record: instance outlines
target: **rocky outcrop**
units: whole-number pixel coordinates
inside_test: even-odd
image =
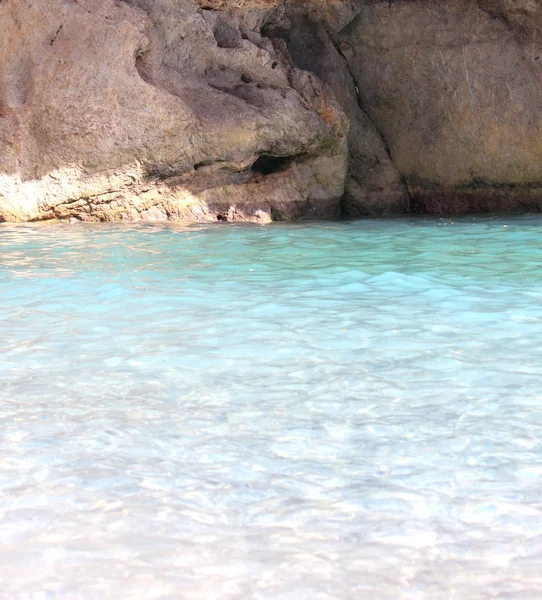
[[[540,136],[542,0],[84,0],[0,0],[0,220],[74,219],[87,220],[241,219],[258,221],[313,216],[376,214],[415,211],[442,212],[471,210],[538,209],[542,204],[542,144]]]
[[[356,86],[345,60],[336,49],[325,23],[312,16],[305,6],[296,3],[288,8],[287,29],[268,31],[269,35],[282,37],[287,43],[289,52],[296,66],[312,72],[331,89],[348,116],[350,126],[348,139],[349,153],[349,169],[345,184],[345,194],[343,200],[343,212],[352,216],[364,214],[400,213],[408,210],[408,194],[401,177],[391,159],[380,135],[366,114],[360,107]]]
[[[345,186],[347,120],[330,91],[313,75],[291,66],[284,46],[263,37],[259,32],[275,8],[273,1],[225,3],[208,0],[135,0],[128,2],[97,0],[50,2],[46,0],[3,0],[0,4],[0,89],[0,213],[6,221],[73,217],[86,220],[102,220],[242,218],[263,221],[273,218],[337,214]]]
[[[539,112],[542,104],[540,28],[542,13],[542,3],[537,0],[482,0],[478,2],[463,0],[420,0],[367,3],[337,37],[336,42],[347,61],[360,92],[361,104],[384,139],[394,163],[408,185],[414,210],[421,212],[453,212],[517,208],[537,210],[542,206],[542,125]]]

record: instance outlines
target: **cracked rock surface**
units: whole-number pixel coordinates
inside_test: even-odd
[[[421,212],[455,212],[518,209],[539,211],[542,206],[542,49],[541,44],[542,4],[540,0],[415,0],[407,1],[363,3],[356,15],[334,40],[348,63],[360,94],[360,102],[384,141],[395,165],[408,185],[413,210]]]
[[[0,222],[57,218],[85,220],[266,220],[318,216],[477,210],[540,209],[542,202],[541,70],[542,0],[94,0],[0,0]]]

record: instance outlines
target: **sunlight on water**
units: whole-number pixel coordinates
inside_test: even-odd
[[[252,226],[245,225],[171,226],[0,225],[0,598],[4,600],[261,599],[299,600],[540,598],[542,572],[542,216],[391,220]]]

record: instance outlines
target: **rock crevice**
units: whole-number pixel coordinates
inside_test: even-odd
[[[540,133],[541,78],[538,34],[542,12],[539,0],[518,1],[496,0],[451,0],[445,3],[434,0],[399,1],[365,3],[355,18],[335,36],[335,41],[347,60],[360,92],[363,107],[386,142],[394,163],[406,182],[412,199],[412,209],[419,212],[446,212],[517,209],[539,210],[542,205],[539,182],[542,176]]]

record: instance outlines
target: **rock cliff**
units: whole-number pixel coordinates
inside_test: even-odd
[[[259,222],[296,217],[398,213],[410,210],[436,212],[472,210],[537,209],[542,205],[541,67],[542,0],[56,0],[0,0],[0,220],[76,219],[85,220],[251,220]]]

